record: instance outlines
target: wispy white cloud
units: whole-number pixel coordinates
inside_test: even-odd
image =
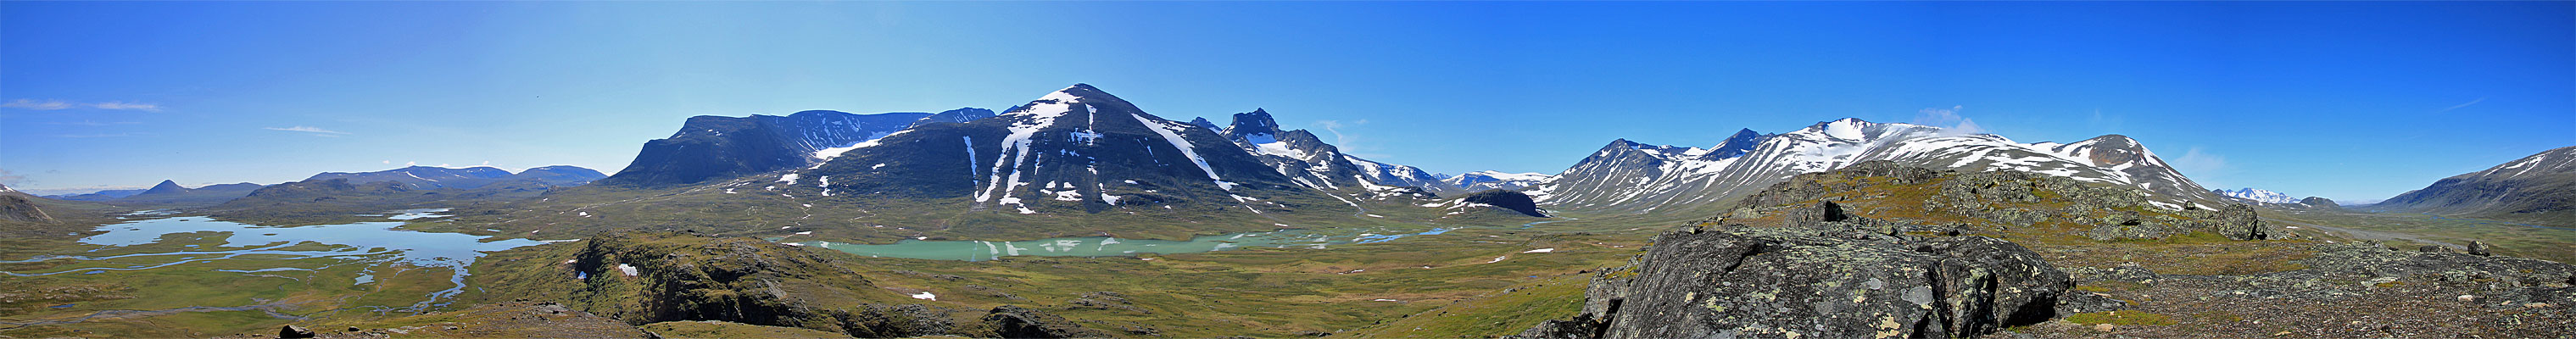
[[[28,99],[17,99],[4,103],[0,103],[0,108],[10,108],[40,110],[57,110],[71,108],[76,104],[57,100],[48,100],[40,101]]]
[[[94,126],[126,125],[124,124],[137,124],[140,122],[99,122],[87,120],[75,122],[48,122],[45,124],[56,125]]]
[[[0,169],[0,186],[16,186],[28,183],[30,183],[24,175],[17,174],[5,169]]]
[[[76,134],[58,135],[58,137],[69,138],[100,138],[123,137],[147,135],[149,133],[104,133],[102,134]]]
[[[2448,112],[2480,103],[2487,99],[2487,97],[2481,97],[2465,103],[2452,106],[2442,109],[2436,112]]]
[[[334,131],[310,126],[295,126],[291,127],[264,127],[263,129],[280,131],[303,132],[310,133],[315,136],[334,137],[352,134],[347,132]]]
[[[1971,119],[1962,116],[1957,113],[1964,109],[1963,105],[1946,108],[1926,108],[1918,111],[1918,116],[1913,120],[1913,124],[1939,127],[1943,128],[1942,135],[1967,135],[1987,132]]]
[[[161,109],[157,104],[124,102],[101,102],[88,105],[94,108],[113,110],[137,110],[155,112],[161,111]]]
[[[2168,162],[2174,169],[2203,184],[2216,184],[2212,181],[2222,178],[2230,167],[2225,157],[2217,154],[2206,152],[2200,147],[2192,147],[2179,157],[2171,159]]]
[[[58,110],[82,107],[111,110],[135,110],[157,112],[162,111],[158,104],[130,102],[108,102],[84,103],[55,100],[16,99],[8,102],[0,102],[0,108],[8,108],[38,110]]]
[[[1331,143],[1346,154],[1374,160],[1382,160],[1395,157],[1389,154],[1362,153],[1375,150],[1378,148],[1364,145],[1364,138],[1358,135],[1348,134],[1339,131],[1339,129],[1368,124],[1369,120],[1364,119],[1346,122],[1335,120],[1323,120],[1315,121],[1312,125],[1323,128],[1334,137]]]

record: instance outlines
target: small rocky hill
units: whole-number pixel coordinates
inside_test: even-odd
[[[2170,206],[2146,200],[2131,188],[2011,171],[1961,173],[1866,162],[1839,170],[1799,175],[1744,198],[1734,211],[1659,236],[1627,265],[1595,272],[1581,314],[1532,327],[1518,336],[1541,338],[1915,338],[2001,336],[2010,327],[2015,337],[2081,338],[2202,337],[2217,333],[2283,337],[2568,337],[2575,332],[2576,265],[2521,258],[2452,252],[2438,247],[2404,250],[2334,239],[2292,239],[2258,222],[2252,206]]]
[[[1461,197],[1458,201],[1460,206],[1479,207],[1488,207],[1513,212],[1532,217],[1550,217],[1538,207],[1531,197],[1521,192],[1499,189],[1490,189]]]

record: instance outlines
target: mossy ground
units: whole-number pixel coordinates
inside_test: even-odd
[[[799,328],[753,325],[713,321],[680,321],[649,324],[640,327],[664,338],[778,338],[782,339],[797,338],[848,338],[846,334]]]
[[[2160,314],[2124,310],[2120,311],[2085,313],[2070,315],[2064,318],[2065,321],[2086,325],[2099,324],[2110,324],[2123,326],[2152,325],[2162,326],[2176,324],[2170,317]]]

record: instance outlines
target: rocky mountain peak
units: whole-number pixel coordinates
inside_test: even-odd
[[[1230,127],[1225,130],[1229,136],[1245,136],[1274,135],[1279,132],[1279,127],[1271,115],[1264,110],[1258,108],[1254,111],[1234,114]]]
[[[1223,128],[1217,125],[1203,117],[1196,117],[1188,124],[1200,127],[1216,132],[1222,132]]]
[[[1700,155],[1702,160],[1716,160],[1737,157],[1750,152],[1768,136],[1749,129],[1740,129],[1739,131],[1720,143],[1707,150],[1705,154]]]

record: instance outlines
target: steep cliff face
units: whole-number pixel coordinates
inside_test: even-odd
[[[937,114],[908,112],[861,115],[835,111],[804,111],[784,116],[754,115],[747,117],[701,116],[688,118],[682,128],[670,137],[647,142],[634,160],[618,173],[599,181],[616,185],[654,187],[689,184],[715,179],[807,166],[820,160],[816,152],[872,140],[921,124],[941,122],[960,122],[991,115],[988,110],[966,108]]]

